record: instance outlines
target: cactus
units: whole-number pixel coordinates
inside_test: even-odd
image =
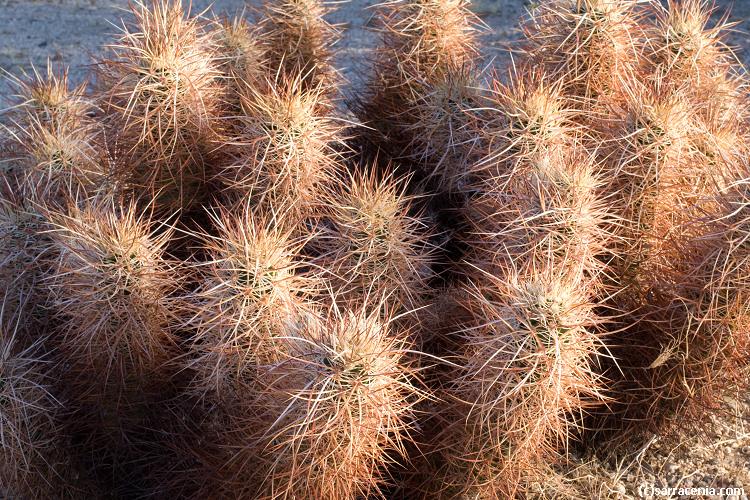
[[[150,221],[136,215],[135,207],[90,206],[71,208],[66,213],[50,212],[48,218],[55,229],[51,235],[56,258],[49,284],[53,307],[57,314],[56,335],[46,343],[56,348],[56,363],[64,369],[58,389],[68,404],[70,432],[76,444],[71,446],[81,463],[91,463],[92,481],[103,483],[103,488],[128,488],[130,462],[137,456],[148,456],[144,449],[150,445],[150,413],[169,390],[169,366],[176,354],[173,327],[176,321],[169,301],[178,278],[164,259],[164,246],[170,237],[170,230],[153,235]]]
[[[336,68],[335,45],[341,33],[324,18],[331,6],[315,0],[267,0],[249,16],[191,15],[175,0],[131,4],[129,18],[93,66],[94,85],[71,86],[63,69],[16,80],[0,143],[4,183],[0,197],[0,423],[5,446],[0,454],[0,484],[18,498],[256,498],[260,499],[525,498],[536,481],[566,493],[560,473],[574,439],[588,444],[696,423],[729,391],[746,392],[750,339],[747,334],[748,144],[747,77],[722,40],[731,24],[724,18],[710,28],[710,10],[702,1],[548,0],[529,11],[513,68],[485,68],[478,36],[482,26],[463,0],[394,1],[377,6],[378,45],[362,79],[364,89],[347,102],[359,123],[337,101],[345,82]]]
[[[218,172],[215,176],[227,189],[231,204],[251,200],[258,210],[273,214],[278,223],[294,227],[306,216],[315,211],[320,184],[326,184],[336,171],[339,163],[335,147],[339,140],[339,126],[320,108],[319,103],[324,98],[319,91],[304,91],[299,80],[293,81],[270,81],[261,89],[245,86],[240,94],[243,116],[239,117],[236,159]]]
[[[266,14],[261,21],[264,25],[263,32],[267,41],[267,58],[271,73],[280,75],[289,80],[299,80],[301,88],[307,91],[319,91],[327,94],[333,91],[339,76],[332,62],[333,56],[332,47],[340,37],[339,30],[324,19],[324,15],[332,9],[329,5],[319,0],[265,0],[262,7]]]
[[[598,333],[599,320],[594,313],[595,281],[580,281],[563,270],[533,265],[507,271],[503,278],[485,275],[468,289],[462,303],[467,310],[459,341],[462,347],[449,360],[451,364],[446,376],[450,381],[444,391],[445,411],[437,447],[441,452],[442,467],[434,479],[446,487],[442,492],[445,498],[509,498],[526,490],[533,480],[553,481],[556,474],[550,466],[564,456],[565,447],[581,424],[580,411],[603,401],[602,382],[594,369],[601,343]],[[430,486],[440,492],[440,484]]]
[[[12,304],[3,301],[0,311],[0,431],[3,437],[3,446],[0,452],[0,479],[7,495],[23,500],[36,498],[69,499],[93,496],[96,492],[84,479],[86,474],[73,463],[68,452],[65,436],[62,432],[61,417],[65,410],[64,404],[53,396],[54,377],[49,355],[45,351],[42,337],[30,344],[22,339],[24,304],[19,304],[14,310]]]
[[[293,241],[287,232],[270,222],[254,217],[253,213],[246,205],[242,218],[236,218],[227,213],[212,218],[220,233],[213,237],[207,235],[205,244],[211,258],[204,272],[204,282],[197,294],[197,310],[191,321],[197,332],[194,348],[197,354],[194,362],[197,375],[194,385],[202,393],[211,393],[231,406],[233,402],[231,395],[236,393],[237,387],[253,379],[258,366],[274,359],[274,340],[282,335],[281,326],[304,302],[305,297],[312,293],[310,281],[294,273],[301,244]]]
[[[250,26],[244,16],[244,12],[231,20],[227,18],[215,18],[211,25],[211,34],[217,45],[217,58],[222,75],[225,80],[226,98],[228,108],[227,112],[237,116],[241,113],[241,107],[239,99],[240,91],[243,85],[261,81],[268,63],[264,59],[264,46],[257,36],[257,29]]]
[[[62,69],[55,73],[49,64],[45,77],[35,73],[35,78],[28,80],[18,79],[15,98],[10,101],[14,104],[9,113],[10,125],[6,127],[9,137],[2,156],[7,165],[5,170],[16,185],[15,189],[40,202],[60,204],[72,199],[90,199],[110,197],[116,193],[116,180],[113,173],[103,158],[102,128],[89,116],[96,113],[96,108],[91,98],[87,97],[85,84],[69,90],[67,69]]]
[[[410,204],[414,200],[404,193],[405,183],[388,178],[378,181],[374,173],[351,178],[331,195],[327,205],[332,225],[331,229],[315,237],[314,242],[319,248],[322,256],[322,267],[330,273],[337,299],[365,304],[372,300],[383,300],[395,309],[402,307],[409,311],[420,307],[424,294],[428,291],[427,282],[432,273],[431,267],[434,251],[428,243],[429,229],[426,222],[410,214]]]
[[[739,121],[747,118],[747,104],[745,98],[743,78],[738,71],[735,57],[722,40],[735,24],[727,21],[726,15],[709,29],[709,17],[714,10],[701,0],[685,0],[681,2],[669,1],[666,9],[658,9],[654,26],[650,31],[650,63],[653,67],[652,72],[658,77],[666,78],[675,86],[688,86],[690,98],[697,106],[696,112],[702,116],[712,114],[722,121]]]
[[[48,298],[48,294],[43,284],[50,273],[50,267],[44,262],[55,255],[49,237],[43,232],[50,229],[49,223],[41,213],[23,200],[11,195],[0,195],[0,284],[0,291],[4,297],[3,304],[9,315],[12,313],[17,315],[18,342],[32,344],[38,340],[48,317],[48,312],[44,306]]]
[[[97,206],[88,206],[81,209],[72,208],[68,214],[50,213],[50,223],[58,229],[51,234],[58,256],[51,285],[61,317],[64,349],[72,355],[96,364],[100,363],[112,369],[120,362],[126,362],[139,372],[149,370],[166,355],[172,342],[169,327],[171,320],[167,301],[171,290],[175,285],[174,276],[163,258],[163,247],[171,236],[168,230],[157,236],[150,234],[150,221],[137,216],[134,206],[120,209]]]
[[[409,344],[403,332],[391,328],[387,313],[383,314],[374,306],[371,313],[359,306],[343,311],[334,306],[324,315],[305,315],[303,322],[293,317],[279,343],[281,358],[274,363],[263,366],[258,380],[262,386],[261,417],[272,424],[264,426],[259,438],[266,451],[256,476],[261,486],[256,498],[355,498],[378,494],[383,481],[383,466],[405,451],[403,443],[414,424],[413,405],[424,395],[415,386],[407,352]]]
[[[116,136],[128,160],[125,167],[131,189],[138,195],[156,196],[159,206],[168,213],[191,206],[199,196],[205,177],[205,162],[213,135],[212,125],[220,106],[216,43],[200,22],[186,17],[179,1],[164,0],[150,4],[136,3],[131,5],[132,19],[123,24],[120,36],[108,46],[108,57],[99,58],[95,67],[97,77],[99,100],[107,117],[106,124],[116,130]]]
[[[638,74],[642,62],[637,45],[646,37],[643,33],[643,11],[638,8],[638,3],[626,0],[552,0],[538,6],[521,26],[526,39],[522,47],[525,63],[532,67],[541,66],[544,71],[558,78],[564,78],[566,84],[565,94],[584,107],[595,106],[594,99],[618,93],[623,86],[627,87]]]
[[[479,52],[477,38],[480,22],[470,11],[463,0],[429,1],[387,2],[380,5],[378,12],[380,44],[373,62],[365,76],[366,92],[357,96],[352,110],[369,127],[361,133],[387,155],[397,158],[404,157],[414,160],[422,173],[416,180],[425,177],[441,189],[456,190],[466,183],[467,155],[471,150],[474,139],[465,129],[470,121],[472,109],[481,106],[481,93],[478,71]]]

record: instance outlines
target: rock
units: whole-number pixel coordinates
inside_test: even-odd
[[[679,467],[678,465],[670,462],[666,462],[663,467],[663,468],[667,473],[671,474],[675,474],[677,471]]]
[[[626,489],[625,485],[620,482],[618,482],[615,486],[614,490],[622,495],[625,495],[626,493]]]
[[[485,0],[483,1],[478,1],[469,5],[470,10],[476,14],[482,16],[492,14],[497,14],[500,10],[503,2],[498,2],[490,0]]]
[[[725,468],[722,466],[716,466],[713,471],[715,475],[720,476],[726,473],[727,472]]]

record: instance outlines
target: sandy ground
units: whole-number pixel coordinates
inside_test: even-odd
[[[644,443],[633,443],[633,450],[618,450],[589,457],[571,457],[574,466],[567,472],[580,498],[595,499],[604,498],[627,499],[644,498],[638,491],[639,486],[730,486],[742,488],[750,495],[750,429],[746,426],[750,416],[750,400],[734,404],[732,411],[746,420],[719,419],[711,431],[703,435],[684,435],[684,445],[678,448],[656,437]],[[20,75],[31,72],[33,67],[44,68],[48,59],[55,65],[71,65],[70,76],[74,82],[81,82],[86,76],[91,54],[99,54],[109,35],[117,32],[117,20],[128,3],[124,0],[0,0],[0,67],[8,73],[0,76],[0,96],[9,94],[8,75]],[[351,0],[341,4],[329,16],[330,21],[341,26],[345,35],[338,45],[340,55],[339,66],[344,76],[356,85],[356,66],[366,63],[368,52],[375,42],[375,36],[367,30],[376,0]],[[506,45],[518,38],[517,21],[531,4],[526,0],[480,0],[474,9],[489,28],[483,40],[486,46],[485,66],[498,66],[508,61]],[[736,47],[739,60],[750,62],[750,0],[736,0],[727,20],[739,23],[726,39],[729,45]],[[214,12],[234,13],[243,7],[242,0],[217,0],[211,5],[208,0],[193,0],[192,13],[200,13],[211,6]],[[684,498],[712,498],[726,500],[748,500],[741,495],[689,496]],[[571,498],[567,495],[546,491],[541,487],[541,498]],[[726,11],[727,2],[719,1],[714,21]]]
[[[15,76],[31,72],[33,67],[44,68],[48,59],[55,65],[61,64],[70,65],[70,74],[74,82],[81,82],[87,75],[87,65],[91,64],[90,54],[99,54],[109,35],[117,32],[118,21],[127,5],[127,0],[0,0],[0,68]],[[376,0],[350,0],[335,3],[335,8],[329,15],[329,20],[342,28],[344,36],[338,45],[340,69],[349,80],[356,84],[355,68],[366,60],[368,51],[375,44],[375,35],[367,29]],[[498,66],[508,61],[506,45],[519,37],[516,23],[535,0],[477,0],[474,9],[488,28],[484,37],[485,49],[485,65]],[[728,39],[730,45],[738,47],[740,59],[750,60],[750,0],[735,0],[728,19],[739,23]],[[217,13],[234,13],[244,8],[244,2],[240,0],[193,0],[192,12],[197,14],[210,9]],[[0,75],[0,95],[7,95],[9,91],[7,74]],[[722,0],[717,2],[718,10],[715,19],[725,12],[729,2]]]
[[[101,48],[117,29],[118,20],[127,6],[127,0],[44,0],[38,1],[0,0],[0,68],[16,76],[33,71],[33,67],[44,68],[48,59],[54,64],[70,65],[70,75],[75,82],[83,81],[87,73],[86,66],[92,63],[89,54],[101,54]],[[346,2],[337,2],[328,17],[330,22],[339,25],[344,34],[337,46],[340,59],[338,63],[343,74],[351,80],[355,80],[355,67],[366,60],[368,50],[375,44],[375,35],[367,29],[377,0],[350,0]],[[486,0],[475,8],[488,26],[485,42],[489,62],[505,52],[503,43],[518,37],[514,29],[517,19],[525,12],[526,0]],[[196,15],[209,8],[216,13],[234,13],[243,9],[245,3],[240,0],[193,0],[192,11]],[[0,95],[7,95],[9,91],[7,74],[0,75]]]

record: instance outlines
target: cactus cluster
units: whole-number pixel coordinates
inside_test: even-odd
[[[701,422],[705,410],[716,410],[725,390],[748,391],[749,318],[750,156],[748,77],[722,40],[730,24],[709,25],[710,9],[700,0],[547,0],[527,13],[513,67],[489,70],[482,59],[481,24],[464,0],[396,0],[377,6],[374,27],[380,39],[349,100],[334,59],[341,32],[323,17],[333,7],[318,0],[267,0],[232,19],[207,13],[194,16],[176,0],[131,3],[129,16],[92,65],[93,81],[72,88],[64,69],[17,79],[0,135],[0,284],[4,298],[0,308],[0,486],[13,498],[182,498],[303,499],[436,498],[451,500],[524,498],[533,483],[561,484],[559,469],[574,442],[594,447],[604,441]]]

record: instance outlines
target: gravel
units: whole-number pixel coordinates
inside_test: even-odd
[[[69,65],[71,81],[78,83],[84,80],[91,62],[90,54],[99,54],[109,35],[117,33],[118,20],[127,9],[127,0],[0,0],[0,69],[15,76],[31,73],[33,68],[44,69],[48,60],[54,65]],[[331,4],[334,8],[328,16],[329,21],[343,28],[343,38],[338,44],[340,70],[351,81],[356,81],[356,68],[367,62],[368,54],[376,40],[375,34],[368,29],[376,0],[350,0]],[[509,61],[507,45],[518,39],[517,22],[536,0],[478,0],[472,8],[486,25],[487,30],[483,39],[485,46],[485,65],[490,66],[501,66]],[[730,45],[738,47],[737,53],[742,60],[747,59],[750,49],[750,0],[735,2],[728,17],[729,22],[739,22],[727,39]],[[201,13],[209,9],[217,13],[235,13],[243,9],[245,3],[240,0],[192,0],[191,13]],[[8,95],[8,77],[3,73],[0,77],[0,95]],[[729,2],[719,1],[714,21],[720,18]]]
[[[127,2],[123,0],[42,0],[38,1],[0,0],[0,68],[4,70],[0,76],[0,95],[8,95],[8,73],[16,76],[32,73],[34,69],[44,70],[49,59],[53,66],[70,65],[69,76],[74,83],[82,82],[86,77],[91,60],[90,54],[100,54],[103,46],[118,31],[119,19],[127,10]],[[368,29],[376,0],[351,0],[332,4],[333,9],[328,16],[328,21],[342,28],[344,36],[337,45],[340,71],[350,80],[356,80],[356,67],[366,61],[368,53],[376,42],[376,35]],[[519,38],[515,29],[517,19],[524,13],[528,2],[521,0],[484,0],[475,9],[488,25],[485,41],[487,48],[487,60],[494,62],[506,58],[505,42]],[[242,0],[193,0],[191,13],[201,13],[210,8],[213,12],[233,14],[245,8]]]

